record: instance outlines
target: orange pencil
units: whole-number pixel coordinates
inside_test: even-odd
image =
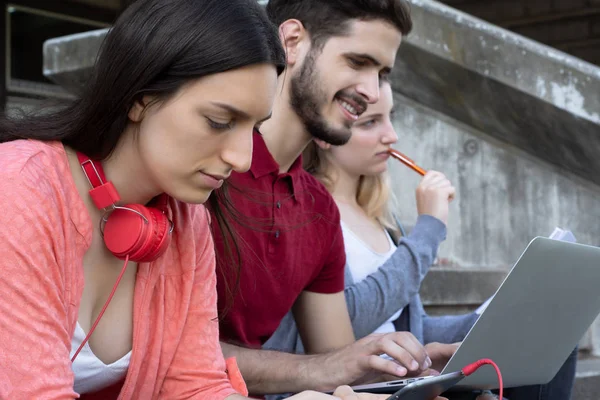
[[[391,156],[396,159],[400,161],[404,164],[412,169],[421,175],[426,175],[427,171],[415,164],[415,162],[397,150],[393,149],[390,148],[388,151]]]

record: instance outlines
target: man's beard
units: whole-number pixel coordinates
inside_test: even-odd
[[[336,146],[345,144],[350,140],[352,121],[347,121],[342,128],[335,128],[322,117],[321,110],[327,102],[327,96],[325,92],[322,88],[322,83],[316,67],[317,49],[312,48],[306,58],[299,72],[291,78],[290,95],[290,104],[292,108],[300,118],[306,129],[312,137]]]

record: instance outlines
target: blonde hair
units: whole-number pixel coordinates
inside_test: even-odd
[[[392,211],[396,203],[396,199],[391,188],[389,174],[386,172],[381,174],[369,176],[360,175],[356,198],[358,204],[369,218],[374,218],[385,228],[392,232],[396,239],[400,237],[399,227],[396,222]],[[328,191],[332,192],[336,180],[335,173],[325,155],[326,151],[322,149],[313,141],[307,147],[303,154],[303,167],[311,174],[324,184]]]

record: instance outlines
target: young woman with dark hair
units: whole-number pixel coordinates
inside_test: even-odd
[[[31,399],[117,398],[122,399],[240,399],[247,392],[234,360],[224,360],[219,346],[214,252],[207,212],[202,205],[233,171],[247,171],[251,160],[253,130],[270,115],[279,74],[284,69],[284,55],[277,33],[258,4],[252,0],[138,0],[120,16],[105,39],[91,79],[76,101],[40,115],[0,120],[0,256],[0,367],[0,398]],[[303,393],[297,398],[314,399],[332,398],[323,394]],[[337,393],[342,397],[354,394],[344,387]],[[212,222],[222,224],[217,215]]]

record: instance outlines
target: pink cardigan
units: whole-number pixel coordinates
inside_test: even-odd
[[[84,284],[82,265],[83,257],[91,242],[92,229],[90,217],[74,184],[64,148],[61,143],[21,140],[0,144],[0,399],[73,399],[79,397],[73,390],[73,376],[69,355]],[[222,399],[236,392],[247,394],[246,388],[233,359],[225,363],[218,340],[215,266],[213,244],[204,207],[172,201],[171,206],[175,227],[172,243],[165,255],[154,263],[139,263],[135,286],[133,347],[130,366],[118,399]]]

